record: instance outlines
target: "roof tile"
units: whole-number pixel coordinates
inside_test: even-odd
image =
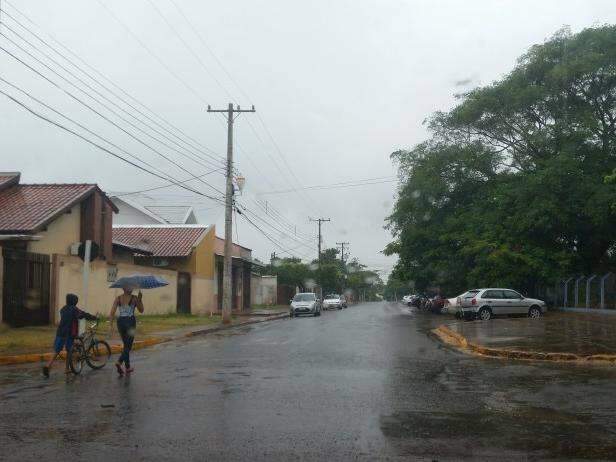
[[[132,247],[139,247],[147,249],[156,257],[185,257],[190,255],[193,249],[200,241],[204,234],[207,230],[207,226],[199,227],[185,227],[178,225],[177,227],[163,226],[159,227],[155,226],[121,226],[113,228],[113,241]]]
[[[96,188],[94,184],[38,184],[36,185],[16,185],[0,192],[0,232],[34,232],[63,210],[70,206]]]

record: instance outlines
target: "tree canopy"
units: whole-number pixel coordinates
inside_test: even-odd
[[[374,300],[382,291],[383,283],[378,273],[368,269],[356,259],[344,263],[338,256],[340,251],[334,247],[322,250],[320,266],[317,259],[308,264],[296,258],[278,258],[274,260],[265,269],[266,273],[278,275],[278,284],[298,287],[304,291],[310,291],[316,286],[320,286],[324,293],[353,293],[355,298],[363,296],[368,300]]]
[[[608,270],[614,266],[616,210],[616,149],[616,27],[606,26],[588,29],[574,35],[564,28],[543,44],[534,46],[520,58],[512,71],[501,80],[459,96],[459,102],[451,111],[435,113],[428,122],[432,137],[411,149],[394,152],[391,156],[398,166],[401,184],[394,210],[387,221],[394,238],[386,249],[386,254],[399,254],[399,262],[392,275],[394,280],[410,282],[419,289],[437,285],[447,292],[459,292],[473,286],[510,286],[533,293],[540,286],[552,286],[560,277]]]

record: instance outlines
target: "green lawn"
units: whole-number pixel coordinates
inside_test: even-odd
[[[51,351],[57,326],[39,326],[19,328],[12,328],[0,322],[0,355],[13,355],[29,353],[42,353]],[[138,316],[136,338],[141,339],[178,329],[191,326],[198,327],[218,324],[221,320],[221,315],[205,316],[174,314],[166,315],[150,315]],[[103,317],[98,328],[98,336],[105,339],[109,333],[109,325]],[[114,327],[113,340],[118,340],[118,335]]]

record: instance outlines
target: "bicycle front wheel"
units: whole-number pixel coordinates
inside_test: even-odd
[[[86,357],[85,359],[89,367],[96,370],[103,368],[111,357],[111,349],[109,345],[106,341],[100,340],[95,340],[90,346],[87,351]]]
[[[81,373],[85,359],[85,352],[84,347],[82,342],[76,340],[68,353],[67,361],[70,369],[74,374],[78,375]]]

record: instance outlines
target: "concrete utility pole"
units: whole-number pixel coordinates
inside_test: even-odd
[[[243,112],[255,112],[254,106],[250,109],[241,110],[239,105],[234,109],[233,104],[229,102],[228,109],[214,110],[208,105],[207,111],[213,113],[221,113],[225,116],[228,126],[227,154],[226,177],[225,210],[225,232],[224,255],[223,278],[222,319],[224,325],[231,323],[232,303],[232,218],[234,189],[233,184],[233,124],[235,119]]]
[[[322,250],[321,252],[322,241],[322,237],[321,226],[323,222],[328,222],[332,220],[330,219],[321,218],[315,219],[310,218],[308,219],[312,222],[317,222],[318,224],[318,261],[320,266]]]
[[[337,242],[336,244],[339,246],[341,246],[341,260],[344,265],[345,262],[345,253],[344,255],[345,246],[347,246],[351,243],[347,242]]]

